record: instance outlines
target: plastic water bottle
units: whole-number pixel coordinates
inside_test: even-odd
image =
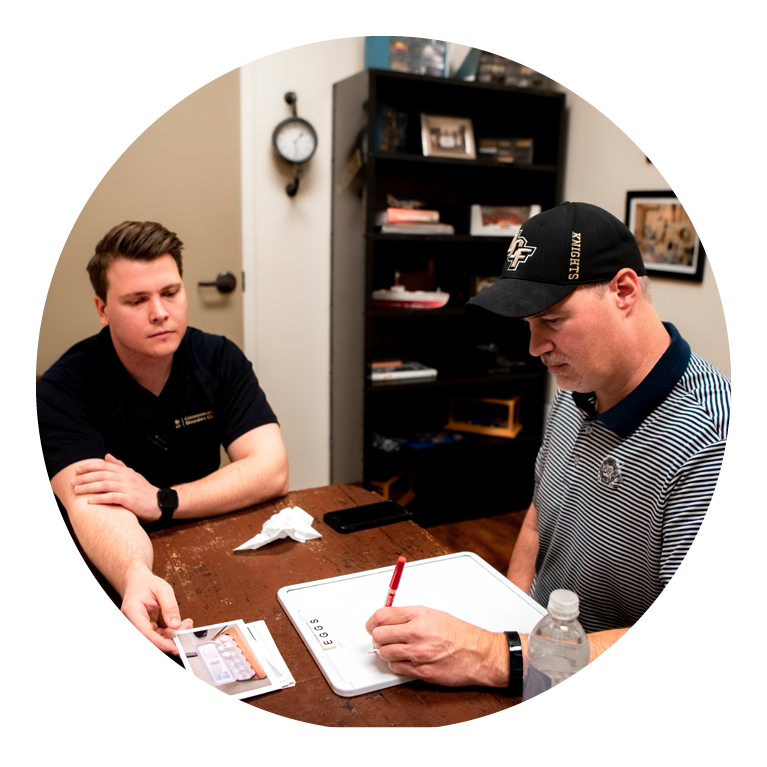
[[[523,684],[523,701],[532,698],[565,680],[587,665],[589,658],[589,647],[588,638],[577,618],[579,614],[579,600],[576,594],[569,590],[559,589],[551,592],[548,605],[548,614],[542,618],[529,635],[528,646]]]

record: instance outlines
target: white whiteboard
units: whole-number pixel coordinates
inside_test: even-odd
[[[394,565],[388,567],[280,588],[278,598],[332,688],[338,695],[349,697],[411,681],[411,678],[393,674],[377,653],[371,654],[372,644],[365,627],[368,618],[383,605]],[[407,563],[395,599],[395,606],[420,605],[447,612],[460,619],[494,632],[509,630],[528,633],[547,611],[473,552],[461,552]],[[323,626],[322,634],[329,635],[335,646],[325,649],[313,627]]]

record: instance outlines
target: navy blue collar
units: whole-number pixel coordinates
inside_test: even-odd
[[[612,432],[622,438],[628,437],[642,422],[667,396],[683,375],[688,365],[691,354],[691,348],[671,323],[663,322],[671,338],[670,345],[650,372],[635,389],[615,405],[603,413],[597,414],[595,408],[595,394],[572,392],[572,396],[576,405],[586,413],[590,420],[599,420]]]

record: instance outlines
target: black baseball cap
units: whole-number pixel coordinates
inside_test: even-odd
[[[610,281],[622,268],[630,268],[642,277],[646,272],[636,239],[626,225],[610,213],[592,204],[564,202],[527,220],[512,240],[500,280],[483,290],[466,304],[466,310],[482,309],[504,317],[516,319],[536,315],[562,300],[582,284]]]

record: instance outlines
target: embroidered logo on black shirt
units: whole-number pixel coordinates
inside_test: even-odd
[[[214,411],[206,411],[201,413],[189,416],[182,417],[179,419],[175,419],[175,428],[178,429],[186,426],[190,426],[201,422],[213,419],[215,416]]]

